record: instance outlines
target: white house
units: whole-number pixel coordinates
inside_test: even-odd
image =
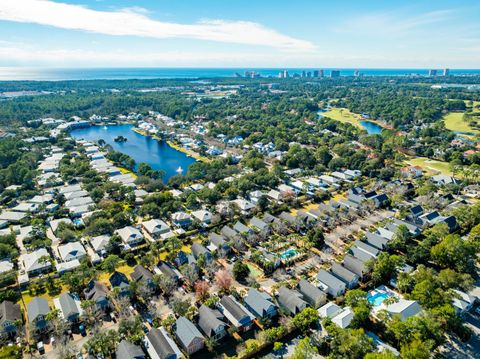
[[[131,247],[137,245],[142,242],[142,241],[144,237],[142,233],[136,228],[132,226],[126,226],[126,227],[116,230],[115,233],[121,237],[124,244]]]

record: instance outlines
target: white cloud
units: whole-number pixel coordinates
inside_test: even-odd
[[[145,9],[137,8],[129,8],[117,11],[98,11],[82,6],[63,3],[46,0],[0,0],[0,20],[46,25],[64,29],[78,30],[115,36],[135,36],[161,39],[170,38],[183,38],[241,44],[268,46],[281,49],[310,51],[316,47],[310,42],[284,35],[257,23],[246,21],[209,20],[190,24],[183,24],[160,21],[147,17]]]

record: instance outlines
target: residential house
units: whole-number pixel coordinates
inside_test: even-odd
[[[237,221],[234,226],[233,228],[238,234],[245,235],[250,235],[254,234],[253,230],[242,223],[243,222]]]
[[[151,219],[151,220],[143,222],[142,221],[142,226],[145,231],[154,239],[157,239],[163,234],[170,232],[170,229],[167,224],[163,221],[159,219]]]
[[[47,322],[46,317],[50,310],[47,300],[43,298],[39,297],[34,297],[27,305],[27,313],[29,322],[31,328],[36,330],[41,331],[46,328]]]
[[[299,292],[301,293],[303,297],[312,307],[317,308],[325,304],[326,300],[326,294],[320,290],[320,289],[304,279],[301,279],[299,282],[297,287]]]
[[[233,296],[229,295],[230,296],[223,296],[221,300],[218,303],[218,308],[229,321],[238,331],[242,332],[250,330],[252,326],[254,317],[245,307],[236,300]]]
[[[140,230],[132,226],[127,226],[122,228],[115,231],[116,234],[120,236],[125,246],[128,248],[136,246],[142,242],[144,238],[144,237]]]
[[[159,328],[152,328],[149,333],[145,336],[144,341],[144,346],[148,354],[151,359],[180,359],[184,357],[184,356],[176,344],[165,329],[163,326]]]
[[[154,290],[155,286],[153,282],[153,273],[144,267],[140,265],[136,265],[138,266],[135,266],[134,270],[130,275],[131,279],[134,281],[144,284],[146,288],[149,288],[150,290]]]
[[[376,233],[372,232],[366,232],[365,235],[365,241],[369,244],[380,250],[382,250],[386,249],[389,241],[387,238],[383,237]]]
[[[338,306],[338,305],[331,301],[325,304],[321,307],[317,311],[321,319],[322,318],[330,318],[330,319],[334,317],[342,311],[342,308]]]
[[[106,254],[110,249],[110,238],[112,238],[108,235],[99,235],[101,236],[97,236],[90,239],[90,244],[97,255],[105,256]]]
[[[49,260],[50,256],[48,252],[45,248],[40,248],[32,252],[24,254],[20,256],[20,262],[22,263],[26,273],[30,276],[33,276],[48,272],[50,271],[52,267],[51,260]]]
[[[197,328],[191,321],[184,317],[179,317],[176,321],[174,326],[174,330],[177,341],[186,353],[189,356],[203,348],[205,344],[205,340],[203,336]]]
[[[331,273],[339,279],[346,283],[347,288],[351,289],[357,286],[359,280],[359,276],[356,274],[350,271],[337,262],[333,262],[332,265],[331,269]]]
[[[303,310],[308,306],[307,302],[302,299],[302,295],[299,293],[284,286],[283,286],[278,289],[277,296],[277,300],[280,306],[289,314],[293,316],[297,314]]]
[[[212,213],[209,211],[202,209],[201,210],[193,211],[191,214],[193,217],[203,225],[210,225],[212,221]]]
[[[343,295],[346,289],[346,283],[336,277],[332,274],[323,269],[318,272],[317,277],[316,277],[319,283],[320,288],[327,293],[334,297],[338,296]]]
[[[118,359],[145,359],[145,354],[141,348],[141,347],[130,342],[124,339],[119,343],[115,353],[115,358]]]
[[[7,333],[12,333],[16,332],[17,328],[17,322],[22,322],[22,315],[20,305],[6,300],[4,300],[0,305],[0,332]]]
[[[109,281],[112,288],[119,288],[120,294],[121,295],[128,295],[130,291],[129,281],[126,275],[123,273],[116,271],[109,277]]]
[[[200,327],[207,337],[217,340],[221,339],[227,335],[227,324],[221,320],[225,317],[216,309],[212,309],[202,304],[198,311],[199,318],[198,323]]]
[[[343,266],[350,271],[358,275],[360,279],[367,273],[366,266],[365,262],[364,262],[357,258],[349,254],[347,254],[344,258],[343,262]]]
[[[87,253],[85,249],[81,243],[79,242],[70,242],[63,245],[58,245],[58,250],[60,257],[63,261],[68,262],[74,260],[80,260],[85,257],[86,257]]]
[[[79,318],[83,311],[81,307],[81,302],[77,295],[69,293],[64,293],[59,297],[54,299],[54,305],[60,312],[60,316],[65,320],[69,322],[76,322]]]
[[[268,318],[272,318],[277,315],[277,308],[273,303],[272,299],[270,295],[264,292],[260,292],[254,288],[250,288],[244,300],[246,308],[253,314],[258,318],[263,319]]]
[[[191,245],[191,251],[196,260],[198,260],[202,255],[203,257],[207,263],[209,263],[213,260],[213,256],[211,252],[201,244],[196,242]]]
[[[241,198],[234,200],[231,202],[236,205],[239,209],[242,214],[247,214],[252,210],[255,208],[255,204],[245,199]]]
[[[251,218],[249,222],[250,227],[251,227],[260,232],[264,233],[268,233],[270,229],[269,225],[268,224],[257,217],[255,217],[255,216]]]
[[[107,309],[109,306],[109,302],[108,297],[109,293],[108,289],[105,284],[99,281],[91,280],[83,292],[86,299],[94,301],[98,309],[103,310]]]
[[[338,313],[332,318],[331,317],[331,321],[339,327],[343,329],[347,328],[350,324],[354,318],[355,314],[351,308],[347,307]]]
[[[208,247],[214,250],[221,251],[225,254],[229,254],[231,250],[230,246],[229,245],[226,241],[225,239],[226,238],[221,235],[211,232],[209,235],[210,246]]]
[[[402,321],[403,321],[412,316],[417,315],[421,313],[422,309],[419,303],[415,300],[411,300],[399,299],[397,302],[391,303],[387,305],[386,304],[382,305],[386,311],[390,316],[399,316]]]
[[[171,217],[172,223],[178,227],[184,228],[189,227],[192,223],[192,217],[188,214],[182,211],[172,213]]]
[[[171,279],[176,283],[178,283],[181,277],[180,273],[169,263],[164,261],[161,261],[157,266],[159,273],[168,277]]]

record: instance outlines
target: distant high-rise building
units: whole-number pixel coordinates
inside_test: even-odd
[[[283,73],[283,78],[288,78],[289,76],[288,70],[284,70]]]
[[[429,71],[429,76],[436,76],[437,74],[437,70],[433,69],[432,69],[430,70]]]
[[[318,70],[314,70],[313,73],[313,77],[318,78],[319,76],[319,71]]]
[[[280,71],[278,75],[278,78],[283,78],[283,71]]]
[[[360,75],[360,71],[359,70],[355,70],[354,72],[354,76],[357,77],[361,76]]]
[[[443,76],[448,76],[450,75],[450,71],[449,68],[445,68],[443,71]]]
[[[304,78],[306,77],[306,73],[304,69],[301,74],[301,77]]]
[[[319,71],[318,77],[324,77],[324,71],[325,70],[321,69]]]
[[[312,77],[312,74],[309,70],[307,73],[307,77],[310,78]]]
[[[330,75],[331,79],[332,78],[340,77],[340,71],[338,70],[331,70]]]

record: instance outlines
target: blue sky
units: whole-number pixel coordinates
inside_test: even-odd
[[[445,0],[418,1],[370,0],[333,1],[315,0],[236,0],[0,0],[0,66],[54,67],[308,67],[397,68],[480,68],[480,5],[479,1]]]

